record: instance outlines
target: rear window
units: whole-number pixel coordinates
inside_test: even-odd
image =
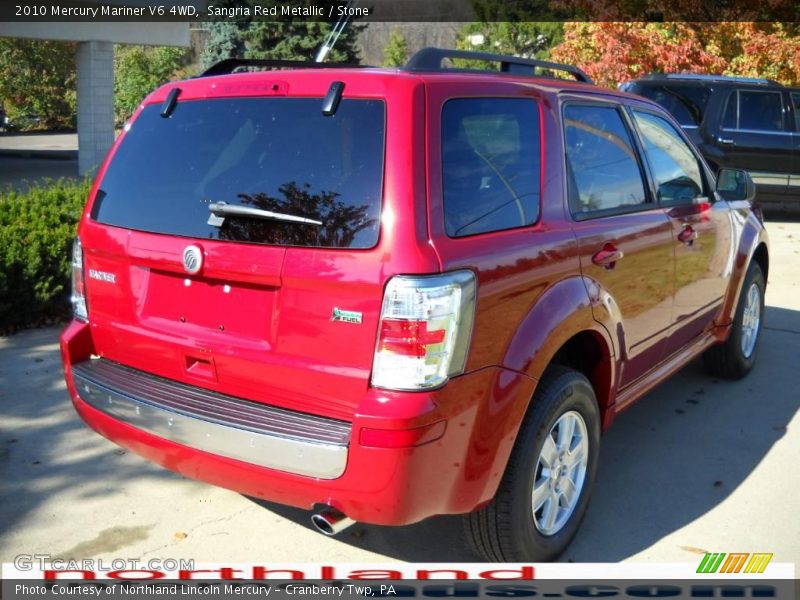
[[[538,104],[527,99],[469,98],[449,100],[443,107],[441,129],[443,190],[446,232],[451,238],[515,228],[535,223],[538,219],[540,198],[540,132]]]
[[[683,126],[698,126],[702,122],[711,93],[707,88],[699,86],[665,85],[645,85],[638,88],[637,93],[658,103],[671,113],[676,120]]]
[[[155,233],[219,240],[277,245],[346,248],[372,248],[378,241],[382,190],[385,120],[385,107],[383,101],[344,99],[332,117],[321,114],[322,98],[239,98],[178,102],[169,119],[160,116],[161,105],[148,105],[127,133],[103,178],[91,214],[100,223]],[[321,225],[281,221],[251,216],[228,216],[209,225],[209,204],[221,203],[320,221]]]

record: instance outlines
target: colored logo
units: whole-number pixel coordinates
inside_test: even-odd
[[[739,573],[763,573],[774,555],[770,553],[706,553],[699,565],[696,572],[706,574],[720,573],[724,574]]]
[[[356,324],[362,324],[362,313],[357,311],[344,310],[337,307],[333,309],[331,321],[337,321]]]

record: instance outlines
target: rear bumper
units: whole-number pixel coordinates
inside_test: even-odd
[[[238,399],[158,377],[101,359],[96,359],[72,365],[72,376],[79,398],[85,403],[113,418],[128,424],[142,431],[185,446],[259,466],[322,479],[335,479],[344,472],[347,459],[350,425],[341,421],[289,411]]]
[[[180,474],[265,500],[308,509],[317,504],[330,504],[355,520],[374,524],[401,525],[416,522],[433,515],[466,513],[493,498],[503,473],[521,420],[536,383],[525,375],[499,368],[488,368],[454,379],[439,390],[427,393],[389,393],[369,389],[350,423],[287,411],[279,415],[273,407],[214,394],[202,389],[173,382],[166,397],[158,393],[166,380],[155,379],[154,385],[142,387],[128,380],[145,374],[133,371],[130,378],[115,379],[86,367],[94,350],[89,325],[73,321],[62,334],[61,345],[67,383],[74,406],[83,420],[99,433],[127,449]],[[361,431],[395,434],[385,439],[396,440],[416,439],[401,434],[422,429],[436,433],[435,440],[426,435],[414,442],[398,443],[396,447],[376,447],[362,444]],[[211,405],[193,402],[200,396],[223,403]],[[226,411],[217,410],[227,402],[244,402],[246,407],[228,405]],[[296,421],[297,415],[308,421],[303,425]]]

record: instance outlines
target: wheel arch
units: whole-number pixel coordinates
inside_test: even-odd
[[[767,233],[763,226],[757,219],[754,214],[750,213],[742,229],[739,244],[737,249],[728,289],[717,323],[720,326],[726,326],[732,323],[747,271],[754,260],[759,265],[764,275],[765,285],[768,280],[769,264],[769,245]]]
[[[765,284],[768,280],[769,262],[769,252],[766,242],[761,241],[755,250],[751,259],[759,264],[760,267],[764,276]]]
[[[604,430],[610,423],[613,403],[615,399],[615,386],[617,371],[615,345],[607,329],[593,317],[591,302],[582,277],[572,277],[557,283],[542,295],[523,320],[509,346],[504,359],[504,366],[522,372],[539,382],[549,365],[556,364],[569,367],[585,375],[591,383],[596,395]]]

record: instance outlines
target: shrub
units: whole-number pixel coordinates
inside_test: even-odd
[[[32,186],[23,194],[10,189],[0,190],[0,334],[7,334],[26,327],[56,322],[68,316],[71,273],[71,246],[79,219],[91,185],[90,180],[77,181],[62,179]]]

